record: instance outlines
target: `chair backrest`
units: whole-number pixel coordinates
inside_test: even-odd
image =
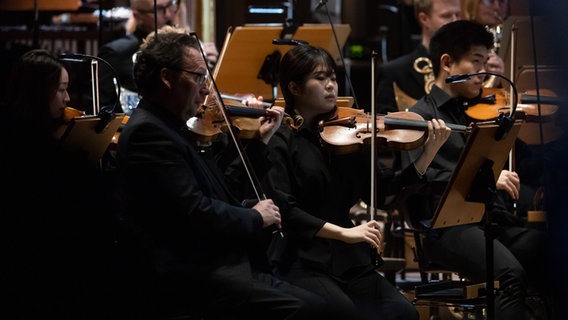
[[[443,191],[447,184],[442,182],[429,182],[405,187],[397,196],[395,207],[400,213],[410,229],[425,233],[430,229],[429,224],[431,218],[436,210],[436,206]],[[428,203],[428,206],[424,206],[423,203]]]
[[[421,281],[425,284],[429,283],[431,277],[428,275],[434,273],[447,275],[452,273],[452,271],[446,270],[429,259],[424,249],[423,244],[424,238],[430,229],[428,226],[429,218],[436,208],[430,208],[416,205],[428,202],[422,201],[424,197],[433,197],[439,193],[439,188],[443,188],[443,184],[421,184],[408,187],[397,195],[395,207],[404,222],[405,227],[405,231],[411,232],[414,238],[414,245],[413,252],[415,261],[418,265]]]
[[[415,104],[416,104],[417,100],[411,97],[407,94],[401,89],[400,89],[396,83],[397,82],[393,82],[393,89],[395,94],[395,98],[397,105],[399,111],[406,111]]]

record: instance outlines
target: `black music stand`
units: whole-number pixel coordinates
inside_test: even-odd
[[[475,124],[469,137],[455,169],[445,190],[429,227],[433,229],[480,222],[485,216],[486,240],[486,266],[487,270],[486,283],[487,319],[493,319],[494,313],[493,248],[492,240],[493,240],[491,206],[496,194],[496,181],[509,155],[522,124],[522,120],[517,120],[508,132],[503,135],[499,124],[493,122],[479,123]]]
[[[271,25],[249,25],[237,27],[228,31],[221,51],[213,73],[219,91],[229,94],[248,93],[252,92],[257,96],[263,96],[265,101],[272,101],[281,96],[278,89],[276,75],[271,73],[276,69],[271,64],[278,65],[281,56],[291,49],[291,45],[276,45],[271,42],[280,38],[284,27]],[[296,29],[291,38],[298,41],[304,41],[311,45],[326,48],[338,62],[339,52],[330,25],[316,24],[304,24]],[[339,46],[343,47],[351,30],[349,25],[344,24],[333,26],[336,30]]]

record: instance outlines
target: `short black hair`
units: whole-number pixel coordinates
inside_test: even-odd
[[[288,87],[289,82],[294,82],[301,86],[318,66],[322,66],[330,74],[334,73],[336,69],[336,64],[330,53],[323,48],[309,45],[298,45],[287,52],[283,57],[280,63],[279,72],[279,84],[287,107],[294,107],[294,99]]]
[[[144,96],[154,91],[160,80],[160,70],[165,67],[167,68],[178,69],[183,67],[183,56],[185,47],[191,47],[200,50],[199,43],[196,37],[188,34],[174,31],[168,32],[158,32],[158,37],[151,37],[143,47],[136,55],[136,61],[133,68],[133,77],[140,95]]]
[[[472,46],[482,45],[489,49],[493,48],[494,42],[493,35],[487,31],[485,27],[477,22],[465,20],[459,20],[446,24],[437,30],[431,39],[429,49],[434,74],[437,76],[440,70],[440,59],[443,54],[449,54],[454,60],[458,61],[470,50]]]

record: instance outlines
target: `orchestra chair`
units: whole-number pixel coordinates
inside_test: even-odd
[[[419,309],[427,308],[430,320],[453,319],[485,319],[486,300],[484,294],[485,283],[474,283],[464,278],[455,270],[449,270],[429,259],[423,248],[423,241],[429,229],[419,220],[420,213],[414,212],[408,206],[418,195],[423,196],[425,192],[436,192],[433,188],[426,191],[407,188],[397,196],[395,206],[404,223],[404,232],[411,233],[414,240],[414,245],[412,249],[415,263],[417,264],[420,277],[420,281],[408,289],[413,293],[412,302]],[[498,290],[498,282],[496,281],[494,287]]]

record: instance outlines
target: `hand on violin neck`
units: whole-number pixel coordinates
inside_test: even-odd
[[[271,138],[281,125],[284,114],[284,108],[282,107],[274,106],[266,110],[267,116],[260,117],[259,138],[263,143],[267,144]]]
[[[445,143],[449,137],[451,133],[451,129],[447,127],[444,121],[440,119],[433,119],[428,122],[428,136],[424,146],[423,152],[415,162],[414,164],[416,169],[422,174],[424,173],[439,150]]]
[[[272,106],[269,102],[264,102],[262,96],[255,97],[254,95],[250,94],[242,95],[244,94],[229,95],[225,94],[221,94],[221,98],[222,98],[228,101],[241,103],[242,105],[247,107],[260,109],[269,108]]]
[[[261,96],[256,97],[252,96],[253,97],[248,97],[242,101],[243,104],[248,107],[260,109],[264,109],[265,105],[264,107],[263,97]]]

